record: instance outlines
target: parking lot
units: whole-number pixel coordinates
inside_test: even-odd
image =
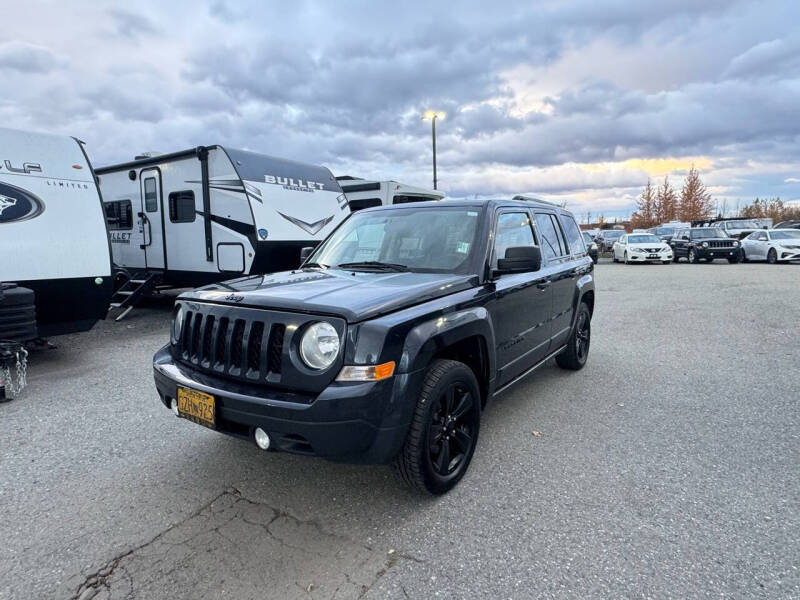
[[[135,310],[123,323],[103,322],[87,334],[57,338],[58,349],[32,354],[28,389],[22,399],[0,406],[0,598],[288,598],[769,597],[800,597],[800,426],[797,328],[800,270],[796,265],[728,264],[616,265],[604,258],[596,268],[597,294],[590,359],[585,369],[572,374],[549,364],[491,404],[483,416],[480,441],[470,471],[452,493],[432,500],[403,489],[387,468],[349,466],[284,454],[268,453],[174,417],[157,399],[151,375],[151,354],[167,340],[170,299]]]

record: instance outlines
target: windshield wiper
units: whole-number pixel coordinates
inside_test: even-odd
[[[302,264],[302,268],[315,268],[313,267],[325,269],[329,268],[329,265],[328,265],[321,263],[314,262],[310,262],[303,265]]]
[[[345,269],[362,268],[367,268],[383,270],[388,270],[400,272],[407,271],[409,268],[405,265],[396,263],[389,263],[378,261],[363,261],[359,262],[341,263],[336,267]]]

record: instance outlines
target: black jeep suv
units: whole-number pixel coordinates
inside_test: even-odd
[[[725,258],[731,263],[738,263],[741,259],[741,250],[739,241],[726,235],[721,229],[712,227],[703,227],[680,230],[676,231],[669,243],[673,250],[673,261],[677,262],[682,258],[686,258],[689,263],[696,263],[702,260],[710,262],[718,258]]]
[[[225,433],[256,442],[259,447],[358,463],[390,463],[405,482],[435,495],[450,490],[465,473],[477,443],[481,412],[489,400],[554,357],[561,368],[579,370],[587,360],[595,299],[593,265],[573,216],[553,204],[527,200],[418,203],[362,210],[350,216],[294,271],[238,279],[182,294],[177,300],[170,341],[154,357],[155,383],[163,403],[177,415]]]

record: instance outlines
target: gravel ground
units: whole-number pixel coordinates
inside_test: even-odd
[[[797,325],[800,267],[791,265],[614,265],[603,259],[596,269],[598,295],[589,363],[583,371],[569,374],[550,364],[505,394],[485,411],[478,448],[469,473],[455,490],[441,499],[421,498],[398,485],[387,468],[338,465],[315,459],[269,453],[173,417],[157,400],[151,376],[151,356],[167,337],[169,301],[136,310],[123,323],[103,322],[90,333],[55,339],[60,348],[32,355],[29,387],[24,397],[0,407],[0,599],[99,598],[480,598],[581,597],[800,598],[800,429]]]

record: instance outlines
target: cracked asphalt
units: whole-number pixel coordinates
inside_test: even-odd
[[[800,387],[798,337],[800,267],[792,265],[613,265],[603,260],[596,270],[598,293],[589,363],[581,373],[566,373],[551,363],[492,403],[484,414],[479,445],[469,472],[459,486],[444,498],[429,499],[402,488],[387,468],[351,466],[268,452],[173,417],[157,400],[151,374],[151,354],[167,340],[170,299],[134,311],[125,322],[102,322],[92,332],[55,339],[60,348],[31,356],[29,388],[23,397],[0,407],[0,599],[231,598],[667,598],[800,598]]]

